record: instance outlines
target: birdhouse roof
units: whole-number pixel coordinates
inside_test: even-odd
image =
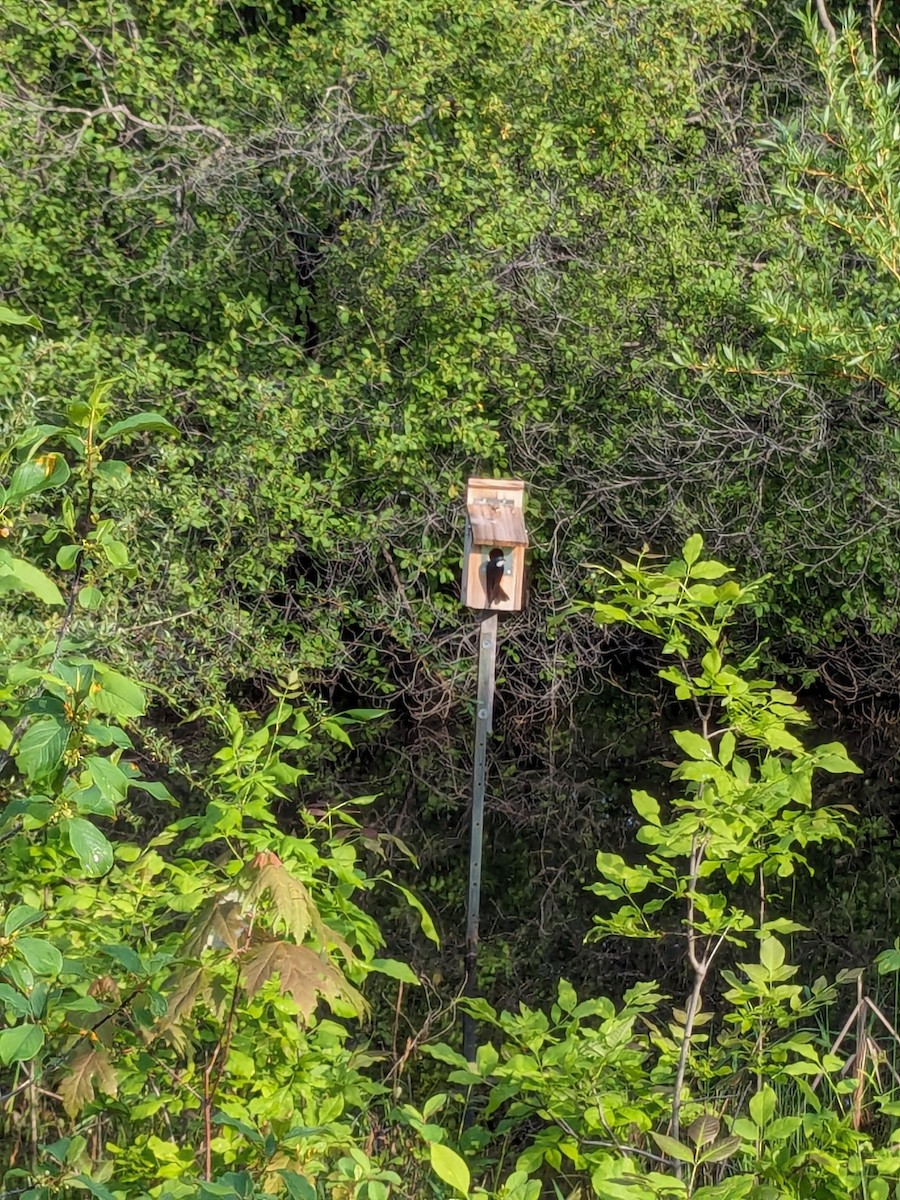
[[[521,508],[499,500],[484,500],[467,504],[467,510],[474,544],[503,547],[528,546],[528,537]]]

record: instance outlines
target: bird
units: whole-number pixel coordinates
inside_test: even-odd
[[[485,565],[485,592],[488,609],[494,604],[509,600],[509,597],[502,587],[502,583],[506,568],[506,561],[504,551],[495,547],[489,551],[489,560]]]

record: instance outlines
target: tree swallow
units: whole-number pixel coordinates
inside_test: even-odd
[[[502,583],[506,568],[506,562],[504,550],[494,547],[489,553],[489,560],[485,565],[485,591],[487,608],[497,603],[509,600],[509,597],[502,587]]]

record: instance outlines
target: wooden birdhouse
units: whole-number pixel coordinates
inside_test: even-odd
[[[461,602],[470,608],[494,612],[520,611],[524,604],[525,557],[528,541],[523,512],[524,482],[514,480],[494,480],[473,478],[468,481],[464,559],[462,577]]]

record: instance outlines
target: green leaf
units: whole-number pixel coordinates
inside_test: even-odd
[[[75,544],[68,544],[60,547],[57,552],[56,557],[56,564],[63,570],[69,570],[73,568],[78,558],[82,551],[82,547]]]
[[[51,716],[36,719],[24,733],[19,744],[16,760],[18,766],[30,780],[40,779],[54,773],[60,765],[69,740],[70,728],[66,722]]]
[[[598,871],[607,879],[615,883],[621,883],[625,880],[626,865],[623,858],[619,855],[601,851],[596,853],[596,866]]]
[[[176,427],[158,412],[145,412],[137,414],[114,423],[104,430],[102,435],[103,439],[101,445],[105,445],[112,439],[121,435],[149,431],[161,431],[171,433],[178,433]]]
[[[288,1194],[292,1200],[317,1200],[317,1193],[315,1188],[306,1177],[295,1171],[280,1169],[277,1172],[284,1180]]]
[[[699,1156],[698,1161],[704,1163],[711,1163],[720,1162],[730,1157],[740,1148],[742,1141],[741,1137],[732,1136],[723,1139],[702,1152]]]
[[[22,936],[15,939],[14,944],[17,952],[21,954],[33,972],[37,975],[55,977],[62,969],[62,956],[57,948],[48,942],[41,939],[28,936]]]
[[[716,580],[729,573],[731,569],[723,564],[713,560],[698,561],[692,566],[690,574],[692,579],[711,580]]]
[[[750,1115],[756,1126],[762,1128],[771,1120],[776,1108],[776,1098],[774,1090],[769,1085],[765,1085],[750,1099],[749,1108]]]
[[[39,318],[34,315],[28,315],[17,312],[4,305],[0,305],[0,325],[17,326],[25,326],[39,331],[42,327]]]
[[[49,453],[25,460],[14,471],[7,489],[7,502],[11,503],[19,501],[27,496],[47,489],[59,487],[65,484],[70,476],[70,469],[65,459],[58,453]]]
[[[57,586],[50,577],[27,561],[13,556],[5,551],[0,551],[0,590],[12,590],[25,592],[50,605],[64,605],[64,599]]]
[[[24,1062],[32,1060],[41,1050],[44,1042],[44,1035],[39,1026],[26,1023],[0,1032],[0,1061],[6,1065],[16,1062]]]
[[[121,489],[127,486],[132,476],[132,470],[128,464],[118,459],[111,459],[98,464],[95,474],[103,482],[116,489]]]
[[[463,1195],[468,1196],[470,1185],[470,1172],[464,1159],[451,1148],[441,1143],[431,1143],[429,1149],[430,1162],[433,1169],[440,1178]]]
[[[369,968],[391,978],[414,985],[420,985],[420,980],[408,965],[398,960],[377,958],[368,963]]]
[[[109,562],[113,567],[120,568],[127,565],[129,557],[126,545],[120,541],[112,539],[103,542],[103,550]]]
[[[694,533],[685,543],[682,552],[682,556],[685,562],[689,567],[697,561],[703,548],[703,537],[698,533]]]
[[[78,603],[81,608],[87,611],[96,611],[102,604],[104,599],[103,594],[99,589],[92,585],[88,585],[79,590],[77,598]]]
[[[122,720],[130,719],[143,715],[146,709],[146,702],[143,690],[133,681],[106,667],[98,667],[98,673],[101,685],[100,691],[95,693],[92,698],[96,709]]]
[[[658,801],[645,791],[635,789],[632,793],[632,803],[637,813],[646,822],[655,826],[660,826],[660,807]]]
[[[118,963],[129,973],[139,975],[146,973],[146,967],[140,956],[131,948],[122,944],[103,944],[98,947],[99,952],[111,958]]]
[[[432,918],[422,903],[410,890],[391,879],[387,881],[403,894],[408,903],[419,915],[422,931],[435,945],[440,946],[440,939]]]
[[[762,936],[760,947],[760,962],[770,973],[774,973],[785,963],[785,952],[782,943],[776,938],[772,936]]]
[[[694,1154],[690,1148],[670,1136],[650,1131],[652,1137],[664,1154],[679,1161],[690,1163],[694,1162]]]
[[[69,1178],[66,1182],[70,1185],[77,1183],[87,1190],[98,1200],[117,1200],[117,1196],[102,1184],[95,1181],[83,1174],[79,1174]]]
[[[85,764],[90,773],[91,777],[103,796],[112,803],[116,804],[124,798],[131,780],[118,766],[109,759],[94,755],[90,755],[87,759]]]
[[[442,1042],[423,1046],[423,1050],[431,1057],[455,1068],[466,1068],[467,1063],[464,1057],[457,1051],[453,1049],[447,1044]]]
[[[715,761],[715,755],[709,742],[700,735],[691,731],[684,730],[672,732],[672,737],[682,750],[694,760],[705,761]]]
[[[27,904],[21,904],[10,909],[5,918],[3,930],[4,936],[8,936],[20,929],[35,923],[43,917],[43,910]]]
[[[721,1123],[719,1118],[711,1114],[701,1114],[691,1123],[686,1132],[691,1141],[697,1146],[701,1147],[715,1140],[718,1135]]]
[[[815,766],[831,773],[862,773],[860,768],[848,757],[845,748],[838,742],[821,745],[813,751]]]
[[[112,868],[114,859],[113,848],[103,833],[89,821],[83,818],[75,817],[61,822],[67,832],[72,849],[79,860],[83,871],[90,878],[100,877],[105,874]]]
[[[766,1139],[769,1141],[786,1139],[794,1134],[803,1123],[803,1118],[799,1116],[787,1116],[771,1121],[766,1128]]]
[[[795,932],[808,932],[808,927],[787,918],[776,918],[768,920],[762,928],[763,932],[770,933],[789,934]]]
[[[722,765],[727,767],[731,761],[734,754],[736,743],[735,735],[730,730],[726,730],[721,739],[719,746],[719,760]]]

